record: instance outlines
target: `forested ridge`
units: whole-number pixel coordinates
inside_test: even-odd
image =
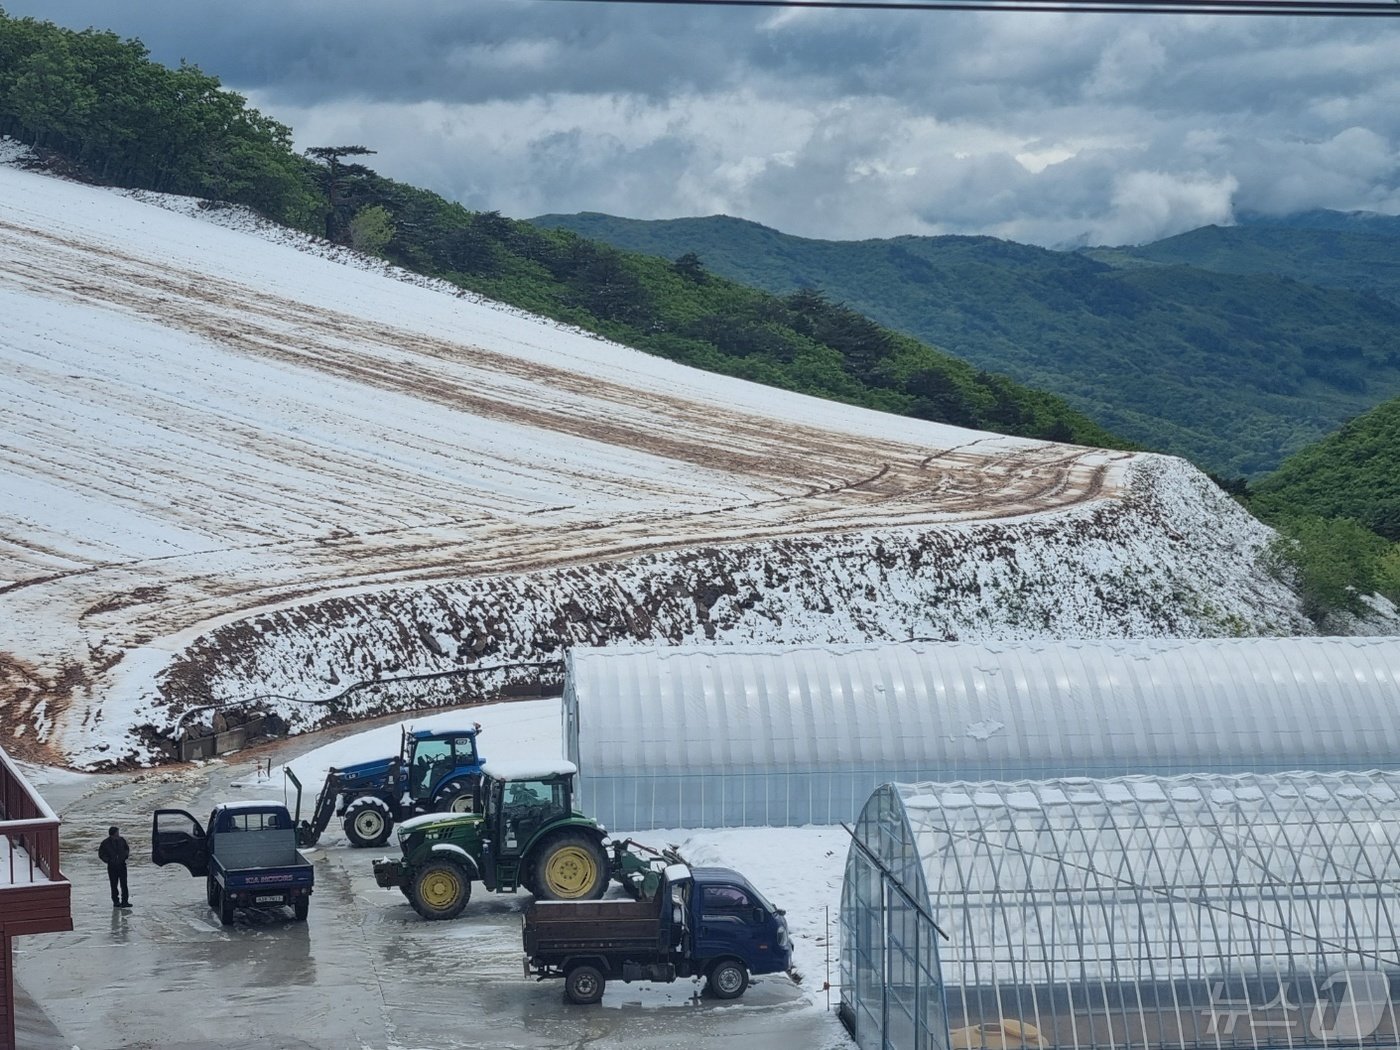
[[[1347,423],[1336,433],[1290,458],[1280,469],[1254,485],[1252,501],[1257,510],[1271,516],[1298,513],[1332,518],[1351,517],[1390,541],[1400,541],[1400,399],[1392,400]]]
[[[1321,225],[1323,213],[1313,213],[1313,224],[1287,225],[1258,223],[1228,227],[1207,226],[1145,245],[1085,250],[1083,254],[1115,266],[1129,267],[1138,264],[1188,266],[1228,275],[1273,275],[1320,288],[1345,289],[1400,303],[1400,221],[1385,223],[1380,216],[1370,223],[1354,218],[1349,224],[1338,221],[1335,227]],[[1344,213],[1331,213],[1343,221]]]
[[[1286,538],[1276,545],[1276,553],[1298,573],[1310,614],[1325,621],[1329,609],[1357,607],[1359,596],[1376,590],[1400,604],[1400,401],[1397,397],[1346,423],[1335,433],[1289,458],[1279,469],[1254,485],[1245,496],[1254,514],[1279,526]]]
[[[550,231],[491,212],[472,212],[427,191],[386,179],[358,160],[374,151],[364,146],[327,146],[300,156],[293,148],[291,129],[247,106],[245,99],[193,64],[170,69],[151,61],[145,45],[93,28],[79,33],[32,19],[13,19],[0,10],[0,132],[61,157],[69,174],[115,185],[169,192],[247,206],[278,222],[353,245],[405,267],[685,364],[867,407],[982,429],[1085,444],[1123,447],[1124,443],[1056,396],[1033,390],[882,327],[841,303],[808,289],[777,297],[713,275],[691,256],[669,261],[617,250],[564,231]]]
[[[186,63],[174,70],[148,60],[144,45],[93,29],[74,32],[31,19],[10,19],[0,7],[0,133],[55,152],[93,180],[249,205],[280,222],[305,228],[314,219],[319,203],[309,162],[292,151],[290,129],[246,106],[243,97],[222,89],[219,80]]]

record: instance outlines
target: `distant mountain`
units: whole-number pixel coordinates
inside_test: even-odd
[[[1326,518],[1351,517],[1391,541],[1400,542],[1400,398],[1386,402],[1346,424],[1339,431],[1290,457],[1277,471],[1257,483],[1252,503],[1258,512],[1273,517],[1289,513],[1314,515]]]
[[[1344,288],[1400,302],[1400,220],[1382,216],[1349,219],[1345,213],[1311,212],[1298,217],[1299,225],[1286,225],[1281,221],[1230,227],[1208,226],[1143,246],[1085,249],[1082,254],[1117,267],[1142,263],[1191,266],[1228,274],[1266,274],[1286,277],[1321,287]]]
[[[1324,209],[1316,209],[1284,216],[1270,216],[1248,212],[1237,215],[1237,222],[1243,226],[1267,226],[1298,229],[1323,230],[1400,238],[1400,217],[1373,212],[1359,211],[1344,212]]]
[[[1259,226],[1241,230],[1210,228],[1143,248],[1064,253],[982,237],[912,237],[839,243],[800,238],[729,216],[642,222],[586,213],[542,216],[532,222],[670,259],[692,253],[712,272],[780,294],[807,287],[983,368],[1058,394],[1109,429],[1143,445],[1180,454],[1219,474],[1258,476],[1359,413],[1400,392],[1400,305],[1375,293],[1400,293],[1400,239]],[[1300,245],[1313,245],[1318,260],[1288,273],[1280,260],[1305,254]],[[1329,274],[1345,287],[1320,287],[1319,273]]]

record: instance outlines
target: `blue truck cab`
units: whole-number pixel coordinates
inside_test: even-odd
[[[206,899],[225,925],[232,924],[236,908],[289,906],[296,921],[306,921],[314,885],[314,867],[297,849],[297,831],[286,806],[277,801],[244,801],[215,805],[205,825],[184,810],[164,809],[154,812],[152,828],[152,861],[159,866],[175,863],[186,867],[191,875],[206,878]]]
[[[600,1002],[607,980],[670,982],[685,977],[704,978],[706,993],[721,999],[737,999],[747,989],[751,975],[791,972],[792,945],[785,916],[739,873],[727,868],[668,864],[657,893],[651,900],[533,901],[523,915],[524,972],[541,980],[564,977],[566,1000],[582,1005]]]

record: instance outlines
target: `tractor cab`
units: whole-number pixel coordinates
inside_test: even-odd
[[[437,808],[426,804],[447,790],[446,780],[465,770],[473,770],[479,766],[476,738],[481,729],[478,723],[468,730],[445,732],[403,729],[400,756],[406,779],[405,790],[407,795],[424,809]],[[472,808],[472,797],[467,797],[459,804],[440,807],[454,811],[465,811]]]
[[[483,786],[486,796],[484,801],[488,832],[498,845],[498,856],[513,856],[522,853],[539,829],[572,815],[572,773],[531,774],[519,779],[506,779],[500,774],[488,771]]]
[[[572,762],[560,759],[544,762],[492,762],[483,768],[483,849],[497,890],[511,890],[521,884],[539,896],[560,900],[597,896],[606,885],[610,871],[601,843],[606,831],[573,807],[573,783],[577,770]],[[560,839],[556,848],[552,845],[547,863],[537,863],[536,846],[546,839]]]

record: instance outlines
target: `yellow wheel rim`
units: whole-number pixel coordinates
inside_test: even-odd
[[[444,871],[434,871],[424,878],[420,891],[425,904],[437,911],[445,909],[455,902],[461,891],[460,881],[454,874]]]
[[[573,899],[587,895],[593,888],[597,879],[598,871],[596,860],[591,851],[581,847],[570,845],[557,850],[546,860],[544,875],[546,886],[552,896],[563,899]]]

